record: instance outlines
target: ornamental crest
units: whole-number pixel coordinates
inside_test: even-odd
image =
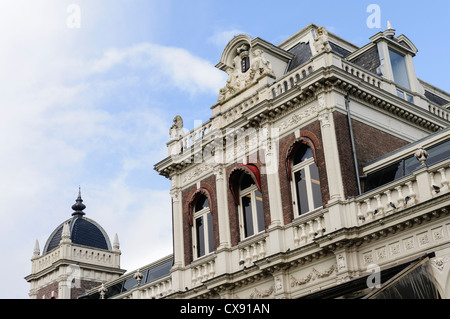
[[[258,79],[265,75],[269,75],[274,76],[271,64],[264,56],[264,52],[260,49],[251,49],[248,44],[243,44],[236,49],[236,55],[233,60],[233,66],[227,69],[228,78],[225,87],[219,90],[218,103],[228,98],[251,85],[251,84],[256,83]]]

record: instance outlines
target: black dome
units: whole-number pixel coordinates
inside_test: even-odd
[[[70,233],[70,237],[73,244],[83,245],[85,246],[107,250],[111,250],[111,247],[109,239],[105,231],[94,221],[85,217],[73,217],[59,225],[50,236],[45,245],[43,253],[47,253],[58,246],[61,240],[63,227],[65,223],[69,223]]]
[[[69,223],[70,234],[70,238],[73,244],[83,245],[88,247],[109,250],[111,250],[111,245],[108,236],[101,226],[91,219],[84,217],[85,213],[82,211],[87,207],[82,203],[81,194],[80,190],[75,204],[71,207],[74,211],[72,215],[73,217],[60,224],[52,233],[46,243],[43,253],[47,253],[58,246],[62,238],[63,227],[65,223]]]

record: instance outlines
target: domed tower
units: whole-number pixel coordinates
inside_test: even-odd
[[[75,203],[72,207],[73,211],[72,217],[60,224],[50,235],[41,254],[38,241],[36,241],[32,258],[32,272],[25,279],[31,284],[29,296],[35,299],[74,299],[82,295],[88,290],[99,285],[103,282],[113,280],[125,272],[120,266],[120,254],[118,238],[116,233],[112,246],[107,234],[101,226],[92,219],[85,217],[84,211],[86,207],[83,203],[80,190]]]

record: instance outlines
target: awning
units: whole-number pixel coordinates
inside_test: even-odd
[[[440,299],[435,281],[430,262],[430,258],[436,257],[434,253],[429,254],[421,257],[389,268],[382,269],[377,273],[371,276],[378,276],[381,287],[370,289],[367,282],[370,276],[363,276],[341,284],[309,294],[299,299],[339,299],[343,298],[348,299],[434,299]]]
[[[418,262],[412,264],[383,284],[380,288],[376,289],[362,298],[363,299],[440,299],[440,297],[437,289],[433,272],[430,262],[430,258],[426,257]]]

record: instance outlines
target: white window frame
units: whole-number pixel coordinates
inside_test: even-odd
[[[311,165],[315,164],[314,157],[311,157],[299,163],[294,166],[293,163],[293,157],[291,160],[291,191],[293,202],[292,201],[294,212],[294,216],[298,217],[319,209],[323,208],[322,205],[318,207],[314,208],[314,202],[312,186],[312,182],[310,170]],[[297,194],[297,187],[295,179],[295,173],[303,169],[304,169],[305,173],[306,186],[309,211],[300,214],[298,201]],[[318,180],[319,184],[320,186],[320,182]]]
[[[247,188],[239,191],[239,222],[240,228],[241,238],[245,239],[250,238],[259,234],[260,233],[264,232],[264,230],[260,231],[258,229],[258,219],[256,199],[256,191],[260,191],[255,184],[253,184]],[[244,207],[243,209],[242,198],[250,194],[251,196],[252,218],[253,229],[254,231],[253,235],[247,236],[245,234]],[[264,210],[263,212],[263,219],[264,217]]]
[[[192,230],[193,253],[194,259],[196,259],[201,258],[210,254],[214,252],[214,250],[210,251],[209,250],[210,245],[209,240],[209,228],[207,214],[211,214],[210,207],[206,207],[196,212],[195,211],[195,205],[194,207],[194,212]],[[197,237],[197,233],[196,220],[201,217],[203,217],[204,236],[205,254],[201,256],[198,256],[197,251],[197,244],[198,246]],[[214,240],[213,237],[212,240]],[[213,234],[213,229],[212,232]]]
[[[388,46],[389,62],[391,68],[392,76],[392,80],[396,85],[397,87],[401,88],[402,91],[406,89],[407,90],[411,90],[412,88],[412,81],[410,73],[410,67],[406,58],[406,54],[402,53],[395,49]],[[392,52],[402,57],[405,65],[406,71],[407,81],[408,87],[404,87],[404,86],[397,82],[396,82],[394,70],[390,52]]]

